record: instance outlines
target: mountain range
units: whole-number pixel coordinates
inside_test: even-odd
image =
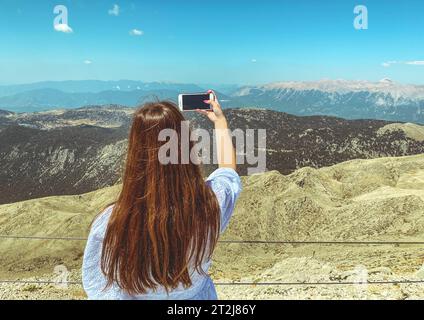
[[[68,93],[82,93],[86,92],[95,93],[99,93],[103,91],[131,91],[138,90],[149,91],[156,90],[191,91],[195,92],[201,88],[194,84],[187,84],[167,82],[147,82],[128,80],[109,81],[93,80],[70,80],[68,81],[46,81],[26,84],[6,85],[0,86],[0,97],[8,96],[29,91],[33,91],[41,89],[53,89]]]
[[[335,80],[323,80],[315,82],[287,82],[275,83],[259,86],[248,86],[240,88],[232,94],[240,106],[258,106],[299,115],[329,115],[352,119],[381,119],[395,121],[404,121],[420,123],[424,123],[424,86],[398,84],[386,78],[378,82]]]
[[[238,166],[243,188],[229,227],[214,252],[211,276],[216,281],[219,298],[249,299],[408,299],[423,298],[424,292],[420,281],[424,278],[422,251],[419,245],[424,236],[424,126],[420,125],[423,87],[412,85],[401,85],[386,79],[379,82],[332,81],[277,83],[259,86],[222,87],[226,93],[219,93],[231,129],[267,129],[267,172],[246,176],[247,164]],[[1,101],[21,101],[21,107],[0,110],[0,235],[0,279],[19,279],[20,283],[4,283],[0,285],[0,299],[84,299],[85,295],[81,287],[81,261],[86,237],[93,217],[118,196],[125,157],[128,133],[135,106],[154,95],[160,98],[172,98],[184,89],[191,92],[203,90],[200,86],[157,83],[145,86],[138,82],[128,84],[124,82],[99,82],[75,83],[53,83],[49,89],[46,83],[31,86],[3,87]],[[57,270],[68,270],[71,284],[66,288],[24,281],[57,281]],[[194,128],[205,128],[211,133],[212,125],[206,117],[188,112],[185,116]],[[348,286],[339,282],[357,283],[365,272],[369,282],[400,282],[395,285]],[[261,286],[256,283],[300,283],[296,286]],[[220,286],[232,282],[251,283],[256,285]],[[215,165],[204,165],[205,176],[215,169]],[[337,285],[303,286],[307,283],[337,283]],[[94,105],[80,107],[81,101]],[[362,245],[347,244],[358,240]],[[300,242],[293,246],[286,241]],[[380,245],[367,245],[373,241]],[[404,241],[410,243],[392,245]]]
[[[323,80],[312,82],[281,82],[252,86],[217,86],[220,100],[224,108],[263,108],[290,113],[296,115],[327,115],[341,117],[348,119],[377,119],[420,123],[424,123],[424,85],[400,84],[386,78],[378,82],[338,80]],[[107,81],[88,80],[80,81],[44,82],[16,85],[0,86],[0,109],[18,112],[28,112],[43,111],[61,108],[76,108],[89,105],[117,104],[133,107],[147,100],[158,99],[176,100],[179,93],[202,92],[209,88],[209,85],[183,84],[166,82],[146,82],[125,80],[115,81]]]
[[[68,110],[59,110],[37,113],[0,113],[0,162],[2,166],[0,173],[0,203],[6,203],[52,195],[75,194],[91,191],[117,183],[121,175],[129,127],[134,109],[116,105],[97,106]],[[353,159],[408,155],[424,153],[424,127],[410,123],[397,123],[378,120],[349,120],[325,116],[296,116],[271,110],[243,108],[239,109],[227,109],[226,113],[231,129],[267,129],[267,170],[277,170],[285,175],[301,167],[308,167],[320,168]],[[212,126],[208,118],[190,112],[187,116],[193,127],[207,128],[211,133]],[[247,167],[254,167],[255,165],[241,164],[238,169],[241,174],[246,174]],[[211,165],[204,165],[205,176],[217,166]]]

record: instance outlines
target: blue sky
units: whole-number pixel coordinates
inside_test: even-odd
[[[316,80],[324,78],[335,78],[375,80],[387,77],[399,82],[424,84],[424,0],[357,0],[281,0],[277,1],[225,0],[204,1],[184,0],[127,1],[111,0],[62,0],[58,1],[0,0],[0,84],[32,82],[46,80],[91,79],[112,80],[125,79],[198,83],[227,83],[252,84],[291,80]],[[73,33],[59,32],[53,29],[54,5],[63,4],[68,8],[68,23]],[[368,7],[369,30],[356,30],[353,26],[354,15],[353,8],[360,3]],[[142,31],[142,35],[131,35],[130,30]],[[116,3],[120,10],[112,10]]]

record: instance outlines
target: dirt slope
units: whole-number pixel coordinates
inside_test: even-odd
[[[228,230],[222,240],[228,240],[355,241],[424,241],[424,155],[405,157],[350,161],[322,169],[302,168],[287,176],[274,171],[243,178],[243,190]],[[220,243],[214,255],[214,264],[211,272],[215,282],[304,282],[359,281],[366,275],[370,281],[417,279],[424,278],[423,272],[418,273],[424,261],[423,245],[317,245],[236,244]],[[116,197],[119,185],[78,196],[61,196],[38,199],[0,206],[0,235],[21,235],[63,237],[86,237],[90,222],[97,212]],[[55,266],[62,265],[72,271],[70,279],[80,280],[79,270],[85,241],[0,239],[0,279],[35,278],[52,279]],[[350,286],[343,285],[245,286],[230,286],[218,285],[218,292],[221,298],[388,298],[396,299],[424,298],[424,284]],[[77,285],[67,289],[58,289],[53,286],[35,285],[4,285],[0,286],[0,298],[83,298],[84,294]]]

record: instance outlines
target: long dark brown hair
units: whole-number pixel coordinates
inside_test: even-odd
[[[203,274],[202,263],[210,258],[217,241],[220,227],[219,206],[213,191],[205,184],[199,165],[192,163],[163,164],[159,161],[158,150],[167,141],[159,141],[159,132],[163,129],[173,129],[178,135],[178,150],[181,150],[181,124],[185,118],[173,103],[163,101],[146,104],[135,112],[129,136],[128,148],[122,189],[113,209],[104,238],[101,261],[101,268],[107,279],[107,287],[115,283],[128,294],[139,294],[146,293],[148,289],[155,289],[161,285],[168,291],[174,289],[181,283],[185,288],[191,286],[190,272],[194,269]],[[190,141],[190,150],[194,144]]]

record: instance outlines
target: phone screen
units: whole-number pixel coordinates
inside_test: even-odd
[[[208,94],[200,94],[186,95],[182,95],[182,98],[183,110],[189,110],[202,109],[206,110],[211,109],[209,104],[205,103],[204,100],[209,100],[210,98],[210,94],[206,93]]]

